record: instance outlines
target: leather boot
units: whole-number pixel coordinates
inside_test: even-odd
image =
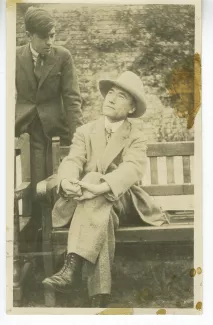
[[[65,262],[61,270],[52,276],[48,278],[45,278],[42,282],[44,285],[50,287],[55,290],[61,292],[69,292],[76,286],[80,283],[81,278],[81,274],[83,262],[83,258],[76,254],[72,253],[71,253],[66,256]]]
[[[105,294],[97,294],[99,295],[95,295],[91,297],[91,307],[94,308],[103,308],[107,307],[107,305],[109,302],[109,295]]]

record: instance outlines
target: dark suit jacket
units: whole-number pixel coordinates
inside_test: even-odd
[[[17,93],[16,106],[16,112],[15,131],[17,137],[21,134],[27,132],[27,128],[32,119],[37,109],[45,133],[51,137],[56,135],[60,135],[70,140],[77,127],[83,124],[81,108],[81,98],[75,69],[70,52],[66,49],[60,46],[53,46],[50,54],[45,58],[41,78],[38,84],[34,72],[34,66],[29,44],[17,48],[16,63],[16,89]]]

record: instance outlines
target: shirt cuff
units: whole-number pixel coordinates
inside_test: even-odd
[[[66,200],[67,199],[67,195],[63,189],[61,185],[61,181],[62,182],[61,180],[58,186],[58,193],[60,196],[61,197]]]
[[[101,182],[105,182],[109,185],[110,189],[110,192],[104,194],[105,198],[110,201],[113,202],[113,201],[117,201],[119,198],[112,190],[111,185],[110,187],[109,181],[108,183],[104,176],[103,175],[100,179]]]

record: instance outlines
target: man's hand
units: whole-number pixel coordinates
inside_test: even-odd
[[[68,181],[67,179],[63,179],[61,182],[61,186],[67,198],[76,197],[81,196],[82,194],[81,188],[79,184],[78,185],[78,180],[73,179]]]
[[[79,197],[75,198],[78,201],[82,201],[87,199],[91,199],[102,194],[106,193],[110,191],[110,189],[109,185],[105,182],[104,182],[100,184],[94,184],[88,183],[81,181],[79,181],[78,184],[84,189],[83,191],[83,195]]]
[[[73,197],[74,200],[78,201],[82,201],[92,199],[96,197],[97,195],[92,193],[87,190],[84,190],[82,195],[80,196]]]

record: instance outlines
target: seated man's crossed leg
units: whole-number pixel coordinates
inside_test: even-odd
[[[61,270],[51,277],[44,280],[43,283],[54,288],[56,290],[62,292],[69,292],[77,285],[79,285],[82,275],[82,270],[83,264],[88,262],[87,270],[89,270],[88,283],[88,287],[89,295],[93,297],[93,301],[97,304],[97,299],[101,301],[101,305],[106,297],[104,295],[110,294],[111,288],[111,268],[114,256],[115,246],[114,228],[119,226],[117,216],[113,211],[113,202],[106,199],[104,195],[78,202],[72,218],[68,237],[67,254],[64,265]],[[94,172],[90,172],[81,180],[93,184],[99,184],[102,174]]]

